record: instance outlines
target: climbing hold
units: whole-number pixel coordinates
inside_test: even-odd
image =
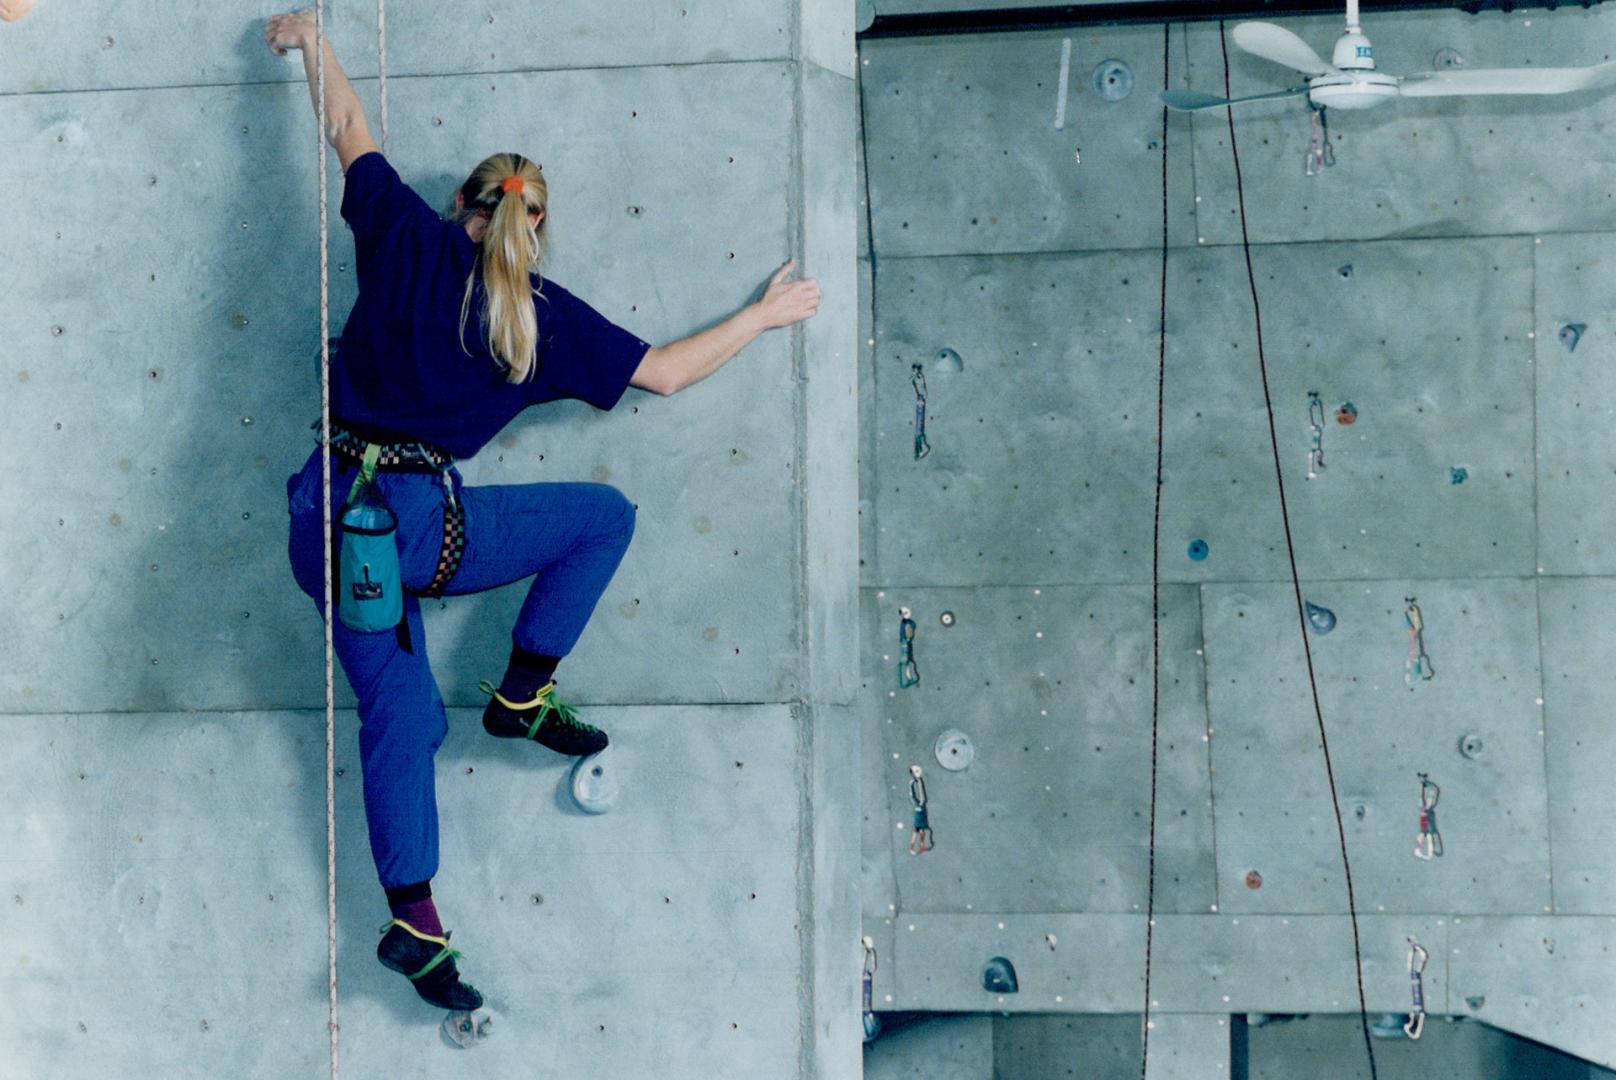
[[[987,991],[998,994],[1018,993],[1019,986],[1014,967],[1010,960],[1002,956],[992,958],[985,966],[982,976],[982,985]]]
[[[1261,874],[1255,870],[1250,870],[1245,876],[1245,883],[1247,888],[1251,890],[1256,890],[1261,888],[1263,881]]]
[[[571,790],[574,800],[582,811],[592,814],[606,814],[612,807],[619,792],[609,748],[580,759],[573,768],[571,779]]]
[[[1450,468],[1450,485],[1456,486],[1464,483],[1468,477],[1468,472],[1466,468],[1462,466],[1455,466]]]
[[[1336,626],[1336,616],[1331,610],[1308,601],[1305,604],[1306,618],[1316,633],[1322,635],[1330,633]]]
[[[1346,279],[1350,278],[1353,273],[1353,267],[1351,263],[1342,265],[1338,269],[1338,274],[1341,278]]]
[[[973,763],[975,751],[974,745],[966,734],[956,729],[947,729],[939,735],[934,744],[934,754],[940,765],[946,770],[956,772],[965,770]]]
[[[934,371],[939,374],[950,374],[961,373],[964,367],[962,357],[952,348],[945,347],[938,350],[934,358]]]
[[[1108,59],[1103,61],[1093,70],[1092,81],[1095,92],[1105,101],[1116,102],[1123,100],[1130,94],[1134,83],[1134,74],[1130,65],[1119,59]]]
[[[1382,1014],[1370,1024],[1370,1034],[1377,1038],[1394,1038],[1400,1036],[1404,1033],[1404,1026],[1408,1019],[1404,1014],[1387,1012]]]
[[[1459,751],[1464,758],[1474,760],[1483,752],[1483,742],[1479,736],[1472,734],[1461,735],[1458,745]]]
[[[1199,539],[1195,539],[1188,546],[1188,555],[1191,560],[1199,562],[1205,560],[1209,554],[1209,547],[1206,541]]]
[[[955,616],[953,612],[949,611],[943,611],[940,616],[940,622],[943,627],[952,627],[955,623]]]
[[[1464,999],[1468,1007],[1473,1010],[1479,1010],[1485,1006],[1485,996],[1480,995],[1468,996]]]
[[[439,1028],[446,1041],[462,1049],[469,1049],[488,1038],[493,1028],[493,1015],[486,1007],[469,1012],[459,1011],[446,1014]]]
[[[1583,323],[1568,322],[1562,324],[1559,329],[1557,335],[1559,342],[1568,353],[1574,352],[1587,325]]]
[[[1343,426],[1349,426],[1356,422],[1358,411],[1353,403],[1347,402],[1338,407],[1336,418],[1339,424]]]
[[[1457,50],[1451,47],[1444,47],[1436,52],[1433,58],[1433,67],[1440,70],[1463,67],[1465,62],[1463,55]]]

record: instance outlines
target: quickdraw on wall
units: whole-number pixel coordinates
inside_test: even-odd
[[[900,617],[900,632],[899,637],[901,653],[898,665],[898,687],[904,689],[917,685],[919,681],[918,669],[914,655],[914,643],[917,627],[910,608],[904,607],[899,609]]]
[[[915,765],[910,767],[911,780],[910,791],[913,807],[913,828],[909,844],[910,855],[921,855],[934,848],[934,837],[929,821],[927,794],[921,766]]]
[[[1419,834],[1414,851],[1416,857],[1427,860],[1443,855],[1443,844],[1437,825],[1435,811],[1440,795],[1440,789],[1425,772],[1417,774],[1421,783],[1419,822]]]
[[[914,456],[917,461],[925,457],[931,451],[926,431],[927,384],[922,363],[913,363],[912,368],[912,376],[911,381],[915,394]]]
[[[1408,970],[1411,984],[1412,1006],[1409,1017],[1402,1028],[1409,1039],[1418,1040],[1422,1035],[1426,1017],[1423,984],[1423,973],[1428,960],[1428,952],[1411,937],[1407,939],[1410,947],[1408,958]]]
[[[876,1038],[880,1032],[881,1022],[873,1009],[873,980],[878,964],[877,954],[873,937],[865,936],[862,940],[864,955],[862,974],[862,1017],[864,1036],[864,1042],[868,1043]]]
[[[1309,391],[1309,421],[1311,432],[1307,477],[1309,479],[1316,478],[1317,474],[1325,469],[1322,441],[1325,421],[1324,409],[1320,395],[1317,391]]]
[[[1405,683],[1412,685],[1416,678],[1423,681],[1430,680],[1434,675],[1434,669],[1426,649],[1423,633],[1424,629],[1423,614],[1414,597],[1405,597],[1406,605],[1405,620],[1410,636],[1409,651],[1405,666]]]
[[[1327,115],[1325,108],[1314,105],[1312,111],[1310,144],[1305,160],[1305,174],[1309,177],[1315,176],[1327,167],[1332,167],[1335,163],[1335,153],[1329,137]]]

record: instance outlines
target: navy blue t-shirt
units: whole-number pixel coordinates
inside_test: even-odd
[[[533,277],[539,334],[536,367],[529,381],[513,385],[494,357],[478,324],[485,291],[479,270],[461,337],[460,313],[468,276],[474,272],[478,248],[463,227],[445,220],[401,179],[380,152],[369,152],[349,164],[340,212],[354,233],[359,295],[342,333],[331,374],[332,416],[373,438],[419,439],[464,460],[483,448],[522,408],[567,397],[609,410],[619,401],[649,346],[552,281]]]

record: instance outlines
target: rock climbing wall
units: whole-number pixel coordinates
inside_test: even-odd
[[[856,772],[856,521],[854,57],[852,13],[830,0],[443,5],[397,0],[387,6],[391,157],[407,181],[439,207],[484,154],[516,148],[543,162],[552,197],[552,277],[654,343],[687,335],[741,307],[788,256],[821,282],[826,300],[811,324],[766,335],[716,376],[670,399],[632,390],[611,414],[564,402],[524,415],[463,469],[468,483],[592,480],[618,485],[639,507],[635,543],[560,680],[589,718],[612,733],[625,789],[611,815],[586,818],[570,804],[565,762],[532,746],[493,745],[480,730],[478,680],[502,671],[521,587],[431,606],[428,647],[450,714],[450,735],[436,758],[444,856],[434,891],[467,973],[497,1012],[495,1039],[461,1059],[439,1039],[437,1014],[372,957],[386,909],[366,844],[352,699],[340,674],[336,782],[339,993],[344,1074],[514,1076],[538,1062],[574,1075],[633,1076],[654,1056],[659,1076],[845,1076],[857,1069]],[[61,1079],[115,1075],[315,1077],[328,1069],[321,624],[286,565],[285,481],[311,450],[320,337],[315,126],[300,63],[270,56],[261,37],[270,6],[44,2],[0,27],[1,275],[0,425],[10,472],[0,529],[7,543],[0,691],[11,781],[0,786],[4,917],[0,1073]],[[331,3],[328,30],[379,135],[375,5]],[[355,296],[351,238],[338,213],[342,176],[329,156],[333,334]]]
[[[1411,101],[1327,118],[1334,164],[1308,176],[1309,112],[1294,101],[1241,109],[1236,129],[1288,523],[1276,483],[1226,113],[1174,114],[1165,132],[1168,233],[1159,629],[1161,654],[1151,1075],[1227,1075],[1230,1033],[1207,1019],[1245,1011],[1356,1013],[1358,1006],[1344,872],[1308,674],[1316,680],[1353,878],[1370,1011],[1409,1012],[1408,938],[1430,950],[1423,983],[1430,1011],[1472,1017],[1611,1066],[1616,1040],[1599,1018],[1616,998],[1616,876],[1606,787],[1616,686],[1604,658],[1615,636],[1610,360],[1616,355],[1616,160],[1608,150],[1616,96]],[[1152,550],[1164,162],[1160,88],[1224,93],[1217,22],[1050,31],[867,39],[860,48],[867,185],[861,489],[864,707],[865,930],[877,950],[877,1009],[1138,1014],[1144,997],[1152,711]],[[1454,56],[1470,67],[1586,65],[1606,60],[1616,11],[1375,14],[1365,19],[1382,70],[1409,74]],[[1296,80],[1230,45],[1232,93],[1273,92]],[[1436,785],[1441,857],[1416,859],[1422,772]],[[934,849],[915,855],[911,765],[922,766]],[[1323,52],[1341,31],[1338,15],[1281,20]],[[983,965],[1000,955],[1016,966],[1017,993],[984,990]],[[1288,527],[1304,600],[1328,611],[1304,632],[1291,579]],[[1327,1071],[1368,1076],[1360,1038]],[[1409,605],[1422,618],[1425,659],[1410,665]],[[902,678],[906,611],[919,683]],[[946,7],[876,0],[880,15]],[[1310,465],[1316,392],[1323,468]],[[917,401],[924,393],[926,453],[917,458]]]

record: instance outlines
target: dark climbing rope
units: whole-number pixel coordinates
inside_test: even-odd
[[[1154,484],[1154,511],[1152,557],[1153,678],[1152,685],[1151,764],[1147,897],[1147,916],[1144,985],[1145,999],[1142,1024],[1142,1079],[1148,1076],[1148,1056],[1151,1025],[1151,984],[1154,912],[1160,697],[1159,570],[1164,434],[1164,398],[1165,376],[1169,207],[1168,196],[1168,136],[1169,112],[1164,105],[1162,113],[1161,159],[1162,231],[1157,404],[1157,439]],[[1164,90],[1169,89],[1170,24],[1163,23],[1163,68]]]
[[[1259,296],[1252,261],[1241,173],[1232,108],[1226,108],[1242,235],[1243,251],[1253,305],[1257,351],[1264,395],[1296,607],[1317,725],[1337,828],[1352,929],[1357,990],[1360,1007],[1360,1019],[1372,1080],[1378,1077],[1367,1015],[1360,934],[1344,826],[1316,681],[1289,517],[1265,356]],[[1226,97],[1231,97],[1229,56],[1224,21],[1219,21]]]

